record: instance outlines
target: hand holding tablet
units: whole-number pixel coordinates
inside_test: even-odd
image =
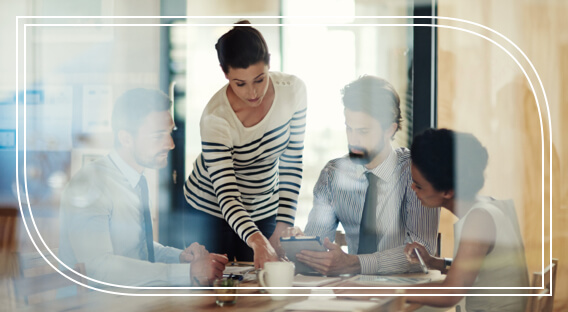
[[[328,250],[322,245],[319,236],[293,236],[291,237],[281,237],[280,242],[283,249],[285,250],[287,258],[295,264],[296,269],[296,273],[316,273],[316,271],[308,266],[301,262],[296,259],[296,254],[300,253],[302,250],[306,250],[324,252]]]

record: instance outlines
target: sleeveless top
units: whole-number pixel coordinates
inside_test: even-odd
[[[494,248],[486,255],[477,277],[472,287],[529,287],[527,268],[523,242],[519,227],[517,218],[512,200],[493,200],[480,198],[465,216],[454,225],[455,238],[454,257],[457,252],[460,239],[463,239],[462,235],[463,227],[470,213],[477,209],[482,209],[489,213],[495,223],[496,233]],[[518,296],[466,296],[466,310],[470,312],[487,311],[512,312],[525,311],[526,297]],[[472,289],[467,292],[473,294],[518,294],[529,293],[524,289]]]

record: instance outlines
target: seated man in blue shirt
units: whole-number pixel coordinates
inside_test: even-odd
[[[171,286],[208,285],[216,278],[221,276],[228,260],[226,256],[208,253],[203,246],[195,243],[184,250],[164,246],[153,240],[145,169],[158,169],[166,166],[168,153],[175,147],[171,135],[174,125],[171,115],[171,101],[163,92],[149,89],[133,89],[120,96],[113,109],[112,126],[115,139],[115,149],[108,155],[82,168],[71,180],[62,195],[61,204],[60,258],[71,269],[77,263],[84,263],[87,276],[101,282],[124,286]]]
[[[326,276],[346,273],[365,274],[383,274],[420,271],[420,265],[409,264],[404,253],[404,247],[408,240],[417,241],[424,245],[431,254],[435,252],[440,209],[428,209],[422,205],[411,188],[410,154],[407,148],[392,148],[391,141],[400,126],[401,117],[399,96],[387,80],[371,76],[363,76],[343,88],[342,93],[349,155],[329,161],[323,169],[314,190],[314,202],[305,231],[305,235],[318,236],[323,239],[328,252],[318,252],[303,250],[296,258]],[[332,243],[339,221],[345,229],[349,254],[344,253],[337,244]],[[288,234],[301,231],[296,228]]]

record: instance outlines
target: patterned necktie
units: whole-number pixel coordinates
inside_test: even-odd
[[[151,262],[155,262],[154,254],[153,239],[153,234],[149,203],[148,186],[146,178],[142,175],[139,182],[139,186],[141,191],[141,200],[144,218],[144,225],[148,255],[148,260]]]
[[[376,211],[377,201],[377,186],[378,178],[370,172],[366,172],[365,174],[369,183],[367,188],[362,216],[360,225],[358,254],[369,254],[377,251]]]

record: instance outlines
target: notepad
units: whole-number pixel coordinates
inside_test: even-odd
[[[308,276],[300,274],[298,274],[294,277],[293,286],[302,287],[315,287],[320,286],[334,282],[338,281],[341,279],[338,277],[328,277],[312,276]]]

